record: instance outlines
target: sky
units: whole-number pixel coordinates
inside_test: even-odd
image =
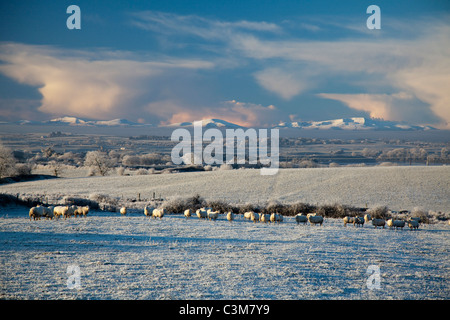
[[[450,129],[450,0],[417,1],[405,0],[387,1],[371,0],[327,1],[323,0],[269,1],[162,0],[154,1],[24,1],[2,1],[0,5],[0,121],[45,120],[63,116],[73,116],[89,120],[106,120],[122,118],[137,122],[159,125],[212,118],[218,118],[246,126],[269,126],[284,121],[305,121],[355,117],[370,117]],[[80,7],[81,29],[68,29],[66,22],[71,15],[65,11],[72,4]],[[373,4],[380,7],[381,29],[369,29],[366,22],[373,14],[366,9]]]

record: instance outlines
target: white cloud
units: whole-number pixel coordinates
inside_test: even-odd
[[[335,99],[344,102],[351,108],[367,111],[374,115],[382,115],[387,120],[402,120],[401,112],[405,112],[402,119],[412,119],[416,122],[431,120],[432,116],[422,118],[423,114],[431,112],[435,115],[433,124],[439,123],[440,127],[450,128],[450,91],[448,87],[450,80],[450,24],[438,20],[433,24],[424,24],[424,29],[416,37],[401,39],[378,37],[324,41],[318,41],[298,39],[280,40],[263,40],[253,35],[240,35],[234,38],[231,44],[235,50],[240,51],[245,57],[258,60],[262,64],[277,64],[276,68],[265,69],[255,74],[257,82],[265,89],[278,94],[285,99],[289,99],[305,91],[322,90],[320,85],[331,79],[350,82],[358,77],[372,79],[369,86],[360,83],[362,93],[351,95],[342,94],[336,95],[328,94],[327,98]],[[422,112],[410,115],[403,104],[397,105],[399,99],[386,93],[386,87],[390,87],[389,92],[398,91],[413,97],[415,106],[422,102]],[[294,76],[293,71],[302,76]],[[437,116],[441,121],[436,121]]]
[[[282,97],[283,99],[288,100],[301,93],[308,87],[307,83],[294,74],[286,72],[279,68],[269,68],[258,72],[254,74],[257,81],[261,86],[270,91]]]
[[[247,127],[255,126],[256,127],[273,125],[274,119],[278,120],[284,117],[282,112],[272,105],[266,107],[259,104],[241,102],[233,100],[223,102],[216,106],[198,107],[194,109],[179,108],[170,102],[165,102],[174,111],[172,117],[167,121],[163,122],[163,124],[190,122],[197,120],[216,118],[222,119],[226,121]]]
[[[155,11],[143,11],[141,12],[135,12],[130,14],[132,24],[142,29],[156,32],[160,34],[185,35],[192,35],[209,40],[227,40],[240,32],[273,32],[277,33],[282,30],[278,25],[262,21],[258,22],[243,20],[233,22],[210,19],[195,15],[179,15],[170,13]]]
[[[173,59],[167,59],[159,61],[142,61],[137,57],[130,58],[124,53],[113,53],[109,52],[97,53],[95,59],[87,52],[79,52],[73,53],[68,50],[60,50],[50,47],[9,43],[0,45],[0,58],[4,63],[0,68],[0,72],[16,80],[21,83],[37,87],[42,96],[39,111],[53,115],[68,115],[98,119],[118,117],[125,117],[133,113],[138,114],[144,111],[149,115],[159,114],[159,110],[143,109],[140,99],[154,90],[150,85],[161,86],[158,82],[165,80],[165,85],[170,85],[170,79],[162,77],[173,72],[183,72],[187,70],[208,69],[214,67],[213,63],[199,60]]]

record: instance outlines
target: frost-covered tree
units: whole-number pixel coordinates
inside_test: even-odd
[[[105,154],[107,153],[96,151],[88,151],[85,157],[84,165],[91,168],[94,172],[104,176],[113,168],[113,161]]]
[[[64,166],[61,162],[53,161],[49,163],[49,168],[54,175],[54,176],[59,177],[62,173],[64,170]]]
[[[16,161],[13,155],[13,152],[8,148],[2,145],[0,145],[0,178],[1,178],[14,175],[16,171],[15,169],[15,165]]]

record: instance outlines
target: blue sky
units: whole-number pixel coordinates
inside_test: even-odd
[[[321,120],[358,116],[374,117],[419,124],[427,124],[449,129],[450,117],[450,2],[446,0],[420,1],[260,1],[93,1],[39,1],[1,2],[0,7],[0,121],[46,119],[67,115],[90,119],[126,118],[133,121],[162,124],[216,117],[248,126],[273,125],[281,121]],[[366,26],[367,6],[377,4],[381,10],[381,30],[369,30]],[[66,8],[73,3],[81,8],[81,30],[68,30]]]

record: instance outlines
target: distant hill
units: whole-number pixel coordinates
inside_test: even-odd
[[[392,121],[386,121],[377,119],[373,119],[361,117],[354,117],[352,118],[347,118],[319,121],[291,122],[282,122],[275,126],[275,128],[290,128],[313,129],[317,129],[326,130],[330,129],[347,130],[435,130],[435,128],[428,126],[409,125],[405,123]]]
[[[202,127],[209,128],[245,128],[241,126],[224,120],[218,119],[204,119],[202,120],[198,120],[202,122]],[[183,122],[181,123],[176,123],[168,125],[168,127],[193,127],[194,123],[195,122]]]
[[[57,118],[45,121],[37,121],[21,120],[14,123],[24,125],[58,125],[81,126],[94,126],[101,127],[124,126],[152,126],[149,124],[142,124],[130,121],[126,119],[99,120],[85,120],[80,118],[69,116],[65,116],[63,117]]]
[[[280,129],[289,128],[327,130],[367,130],[390,131],[415,131],[438,130],[432,126],[412,125],[406,123],[361,117],[354,117],[350,118],[346,118],[318,121],[286,122],[281,122],[277,125],[271,127]],[[66,116],[45,121],[38,121],[20,120],[13,123],[23,125],[57,125],[103,127],[157,127],[150,124],[143,124],[130,121],[126,119],[100,120],[85,120],[80,118],[70,116]],[[205,119],[201,120],[203,128],[229,128],[233,129],[245,127],[220,119]],[[163,128],[184,127],[188,128],[193,126],[194,121],[158,126]]]

